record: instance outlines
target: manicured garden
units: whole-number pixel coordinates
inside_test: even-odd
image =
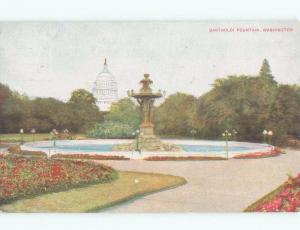
[[[0,141],[3,142],[20,142],[25,141],[23,142],[38,141],[43,141],[50,140],[53,138],[50,133],[34,133],[36,134],[29,133],[25,133],[21,135],[20,133],[11,133],[7,134],[0,134]],[[71,138],[75,140],[77,140],[86,139],[86,135],[82,134],[71,134],[70,137]],[[64,139],[63,137],[62,139]]]
[[[109,182],[113,180],[117,177],[117,172],[110,167],[101,164],[97,164],[90,162],[63,160],[56,160],[44,158],[29,158],[0,154],[0,204],[12,201],[12,200],[27,197],[38,195],[49,192],[53,192],[65,190],[76,187],[92,184]]]
[[[21,142],[22,140],[25,142],[34,141],[32,140],[39,141],[47,140],[51,139],[51,135],[48,133],[36,133],[38,134],[24,133],[21,137],[21,134],[17,133],[13,133],[9,134],[0,134],[1,140],[3,142]]]
[[[116,172],[113,168],[101,164],[88,161],[74,160],[71,155],[64,156],[54,155],[49,159],[42,152],[33,154],[29,152],[18,152],[19,148],[15,147],[17,154],[0,154],[0,210],[6,212],[86,212],[97,211],[106,207],[123,202],[136,197],[161,190],[175,187],[186,183],[185,179],[177,176],[165,175],[149,173],[127,172]],[[87,158],[77,154],[75,158],[91,159],[95,160],[112,159],[110,156],[103,156],[91,155]],[[60,157],[64,157],[64,159],[55,159]],[[125,160],[121,156],[120,160]]]
[[[51,140],[52,138],[51,134],[49,133],[38,133],[34,134],[30,133],[25,133],[21,135],[20,133],[12,133],[8,134],[0,134],[0,141],[3,142],[19,142],[23,141],[25,142],[38,141]],[[72,134],[72,139],[84,139],[87,137],[83,134]]]
[[[279,187],[256,202],[248,207],[245,211],[248,212],[295,212],[300,211],[300,173],[295,177],[289,176],[288,181],[287,181]]]
[[[150,173],[128,172],[119,172],[119,176],[117,180],[115,180],[110,183],[92,185],[81,188],[77,188],[57,193],[52,193],[46,194],[29,199],[24,199],[0,206],[0,210],[7,212],[94,212],[101,211],[101,209],[106,208],[119,203],[124,202],[130,199],[166,189],[169,189],[186,183],[185,179],[175,176]]]

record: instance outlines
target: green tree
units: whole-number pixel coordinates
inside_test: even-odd
[[[99,122],[103,121],[103,113],[101,113],[96,105],[96,100],[93,95],[93,94],[84,89],[76,89],[78,90],[74,90],[71,94],[71,97],[68,103],[67,107],[71,114],[68,114],[68,119],[70,122],[70,126],[73,131],[78,132],[83,132],[89,129],[94,126],[97,122]]]
[[[94,105],[96,104],[96,100],[92,93],[84,89],[76,89],[78,90],[74,90],[71,94],[71,97],[69,101],[69,102],[79,104],[85,104]]]
[[[182,93],[178,93],[170,95],[160,106],[155,109],[154,114],[155,130],[158,134],[162,135],[189,136],[191,135],[191,131],[195,128],[194,119],[195,112],[196,106],[196,100],[197,100],[194,96]]]
[[[87,135],[90,137],[97,138],[132,138],[132,133],[135,129],[129,125],[125,123],[121,123],[116,121],[105,121],[101,123],[97,123],[94,127],[87,131]]]
[[[123,98],[117,102],[112,104],[110,111],[105,117],[106,122],[107,121],[118,122],[123,124],[127,124],[133,128],[135,129],[139,127],[141,117],[140,116],[140,110],[138,106],[129,98]]]
[[[289,136],[293,136],[295,137],[299,135],[300,125],[300,96],[297,91],[298,91],[299,87],[295,86],[287,85],[279,85],[278,89],[276,93],[274,102],[271,107],[271,111],[269,120],[268,124],[268,128],[274,131],[274,138],[275,142],[281,144],[285,144]]]
[[[4,107],[7,101],[11,96],[12,95],[12,91],[9,88],[9,87],[0,83],[0,122],[0,133],[3,132],[4,132],[5,127],[4,120],[5,122],[4,111]]]
[[[236,129],[239,133],[238,137],[243,140],[257,141],[261,139],[261,130],[265,128],[270,118],[271,111],[271,107],[275,99],[275,94],[277,89],[277,85],[260,77],[247,76],[230,76],[226,78],[217,79],[212,90],[200,97],[198,101],[197,116],[197,126],[200,131],[199,136],[207,138],[218,138],[225,129]]]
[[[271,69],[269,63],[267,59],[264,59],[262,63],[262,65],[259,72],[259,76],[260,76],[265,79],[270,81],[274,81],[274,77],[273,77]]]

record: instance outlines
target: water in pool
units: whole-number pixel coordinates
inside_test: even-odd
[[[67,152],[111,152],[115,144],[91,144],[87,145],[85,144],[67,145],[61,144],[57,144],[55,148],[57,151],[61,150]],[[180,146],[187,152],[220,152],[224,151],[224,146],[210,145],[195,145],[181,144]],[[229,147],[229,151],[232,152],[243,151],[252,149],[250,147],[230,146]],[[53,145],[50,145],[46,146],[40,146],[37,148],[46,150],[49,149],[54,149]]]
[[[225,151],[225,147],[223,146],[204,145],[180,145],[185,151],[190,152],[220,152]],[[247,147],[235,146],[229,146],[229,151],[232,152],[242,151],[246,150],[250,150],[252,148]]]

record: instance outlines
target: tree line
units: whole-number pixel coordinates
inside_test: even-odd
[[[85,132],[85,130],[92,127],[95,123],[103,121],[103,113],[100,112],[95,104],[95,99],[92,94],[85,90],[81,89],[73,91],[71,96],[68,102],[63,102],[54,98],[41,98],[29,99],[27,95],[22,95],[15,91],[13,91],[7,86],[0,84],[0,133],[17,133],[21,128],[28,132],[34,127],[38,133],[50,132],[53,129],[61,130],[66,129],[70,130],[75,133],[80,132]]]
[[[198,138],[209,139],[218,139],[225,130],[235,130],[238,132],[235,139],[246,141],[262,141],[262,130],[270,130],[274,133],[273,140],[279,144],[285,144],[289,137],[299,137],[300,133],[300,89],[299,85],[294,85],[280,84],[275,81],[270,68],[268,61],[265,59],[257,76],[252,76],[244,75],[238,76],[234,75],[223,78],[216,79],[211,90],[197,98],[191,95],[179,93],[169,96],[162,105],[156,108],[156,132],[163,135],[176,134],[182,136],[194,136]]]
[[[198,97],[184,93],[176,93],[168,96],[163,103],[156,107],[154,113],[155,133],[160,136],[171,137],[191,137],[205,139],[219,139],[224,130],[237,130],[237,134],[234,139],[244,141],[262,141],[262,130],[272,130],[274,134],[273,139],[277,144],[284,144],[289,137],[298,137],[300,129],[300,89],[299,85],[280,84],[276,82],[270,68],[269,62],[265,59],[257,76],[242,75],[238,76],[234,75],[216,79],[210,91]],[[27,97],[10,90],[7,86],[0,84],[0,133],[17,132],[21,127],[28,130],[34,127],[39,132],[48,132],[54,128],[59,129],[68,129],[73,132],[86,132],[90,137],[107,138],[129,138],[132,132],[138,128],[140,120],[139,106],[129,98],[124,98],[113,104],[109,113],[104,113],[98,110],[93,95],[87,91],[82,89],[73,91],[69,101],[65,103],[53,98],[36,98],[31,100]]]

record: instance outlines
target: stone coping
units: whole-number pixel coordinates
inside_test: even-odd
[[[226,157],[225,151],[207,152],[148,152],[144,151],[140,154],[139,152],[135,151],[127,151],[92,152],[78,152],[63,150],[52,150],[42,149],[48,154],[52,155],[57,153],[64,154],[74,154],[107,155],[122,156],[127,157],[131,159],[142,159],[153,156],[162,157],[166,156],[179,157],[197,156],[214,157]],[[242,154],[247,154],[257,152],[266,152],[270,151],[273,147],[266,144],[257,143],[243,142],[230,141],[228,146],[243,147],[251,147],[251,149],[232,152],[229,152],[229,158]],[[59,145],[60,144],[68,145],[79,144],[119,144],[130,143],[134,140],[130,139],[88,139],[86,140],[58,140],[55,142]],[[202,140],[189,140],[167,139],[162,139],[162,141],[174,144],[208,145],[217,146],[224,146],[226,142],[222,141]],[[21,146],[22,150],[37,151],[41,151],[40,147],[49,145],[49,143],[54,141],[39,141],[37,142],[28,142]]]

